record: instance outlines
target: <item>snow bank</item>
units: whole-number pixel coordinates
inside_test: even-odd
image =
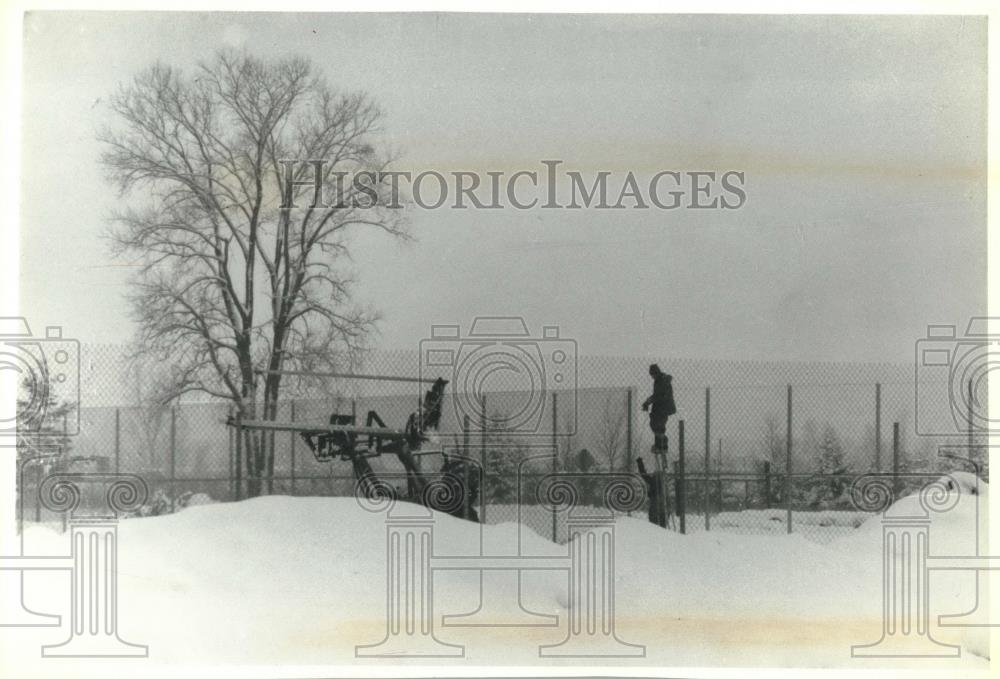
[[[124,520],[119,527],[120,634],[123,639],[150,645],[150,659],[126,667],[131,676],[165,663],[305,666],[355,663],[354,646],[377,642],[385,635],[385,516],[361,509],[352,498],[265,497],[238,503],[195,505],[173,515]],[[616,524],[616,601],[619,638],[647,646],[646,658],[608,663],[660,666],[749,665],[871,666],[850,657],[850,645],[877,640],[881,629],[881,522],[876,516],[844,538],[825,546],[794,535],[742,535],[714,532],[684,536],[657,528],[640,518],[621,517]],[[537,644],[558,643],[566,636],[566,573],[552,572],[514,573],[440,572],[434,579],[437,637],[467,646],[466,663],[539,664]],[[567,550],[514,523],[481,526],[438,513],[433,530],[436,555],[494,554],[561,555]],[[971,554],[975,547],[976,498],[966,493],[951,512],[933,517],[932,553]],[[63,640],[64,631],[18,630],[1,636],[4,656],[44,674],[60,668],[38,660],[38,644]],[[37,610],[66,614],[66,574],[31,573],[26,601]],[[973,607],[974,575],[959,573],[934,580],[935,612],[959,612]],[[530,621],[538,627],[440,627],[441,615],[474,614],[496,613],[508,623]],[[42,528],[25,534],[28,553],[65,551],[65,538]],[[982,643],[953,629],[934,633],[982,654]],[[983,661],[966,652],[956,664],[967,667]],[[544,626],[553,615],[558,616],[558,627]],[[905,662],[920,667],[920,659]]]

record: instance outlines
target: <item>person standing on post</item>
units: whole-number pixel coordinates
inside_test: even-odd
[[[666,438],[665,431],[668,418],[676,412],[672,386],[672,375],[664,374],[657,364],[651,364],[649,368],[649,374],[653,379],[653,394],[643,402],[642,409],[649,412],[650,426],[655,438],[654,449],[658,452],[666,450]]]

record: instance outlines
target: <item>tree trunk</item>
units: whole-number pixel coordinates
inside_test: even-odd
[[[246,460],[247,496],[248,498],[260,496],[262,490],[261,485],[261,478],[259,461],[260,457],[260,432],[246,430],[244,433],[245,439]]]
[[[279,403],[280,385],[281,376],[273,372],[281,369],[280,361],[272,360],[270,371],[265,378],[264,403],[264,418],[269,421],[273,421],[277,419]],[[262,475],[266,477],[268,493],[273,493],[273,482],[275,457],[275,432],[269,432],[263,438],[263,462],[261,470]]]

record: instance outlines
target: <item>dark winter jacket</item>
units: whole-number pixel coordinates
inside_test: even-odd
[[[674,400],[671,381],[672,377],[662,372],[654,376],[654,381],[653,394],[644,402],[644,406],[651,406],[650,416],[653,418],[663,418],[676,413],[676,408]]]

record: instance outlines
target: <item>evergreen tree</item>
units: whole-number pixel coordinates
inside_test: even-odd
[[[484,461],[485,485],[482,491],[487,503],[509,504],[517,502],[518,471],[522,461],[527,457],[527,451],[512,433],[507,424],[509,418],[495,414],[486,418],[484,437],[485,450]]]
[[[819,480],[814,486],[810,504],[815,508],[831,509],[841,507],[845,501],[845,493],[849,484],[847,476],[848,468],[845,463],[843,447],[837,434],[831,425],[827,424],[824,429],[817,447]]]

